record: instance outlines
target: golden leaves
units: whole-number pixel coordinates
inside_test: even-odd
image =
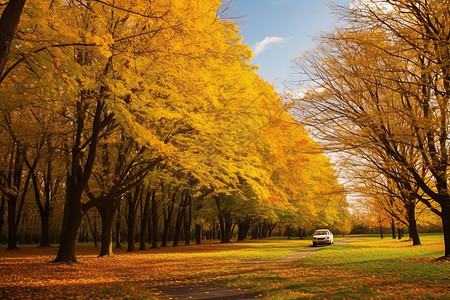
[[[290,201],[296,203],[306,188],[304,171],[311,159],[300,152],[308,147],[309,138],[286,111],[280,98],[271,86],[256,74],[256,68],[249,63],[253,55],[247,44],[242,46],[237,23],[217,19],[217,10],[221,2],[217,0],[200,1],[188,0],[133,1],[117,0],[113,3],[53,1],[51,7],[41,1],[31,0],[27,9],[13,58],[32,53],[27,61],[32,67],[21,67],[8,84],[14,87],[14,96],[37,104],[36,115],[44,115],[48,110],[60,115],[57,127],[62,140],[70,140],[77,118],[84,117],[87,124],[93,114],[94,104],[97,100],[106,102],[104,114],[115,118],[114,126],[103,130],[100,145],[120,144],[120,139],[114,130],[118,128],[140,146],[145,146],[145,158],[162,157],[166,170],[150,174],[156,178],[186,186],[189,178],[195,180],[194,194],[206,186],[217,194],[231,195],[241,188],[240,195],[242,201],[253,200],[259,204],[283,205]],[[76,105],[87,105],[86,113],[82,117],[77,115]],[[40,124],[30,121],[30,127],[39,128]],[[47,51],[32,52],[43,46]],[[83,136],[90,136],[87,126]],[[95,172],[101,174],[102,168],[96,167]],[[58,145],[61,149],[71,145]]]

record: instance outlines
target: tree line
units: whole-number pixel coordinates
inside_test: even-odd
[[[328,150],[340,153],[340,164],[345,166],[352,181],[353,192],[364,196],[372,212],[383,212],[386,219],[390,219],[393,228],[396,222],[407,226],[414,245],[420,245],[416,217],[424,210],[440,218],[444,234],[445,258],[450,257],[450,249],[449,132],[450,64],[450,2],[429,0],[368,0],[354,2],[350,8],[338,7],[337,11],[342,18],[342,25],[333,32],[322,36],[319,45],[296,63],[302,79],[309,83],[304,85],[305,95],[297,102],[298,114],[307,126],[314,126],[324,145]]]
[[[0,192],[0,233],[5,232],[9,249],[17,248],[18,235],[24,236],[39,226],[41,245],[49,245],[53,228],[59,228],[57,262],[75,262],[77,241],[84,238],[88,227],[93,227],[93,217],[98,215],[101,226],[101,256],[112,255],[113,231],[118,242],[125,222],[129,251],[135,251],[134,241],[139,240],[141,250],[150,242],[152,247],[167,246],[169,239],[176,245],[182,239],[189,244],[194,234],[198,243],[203,233],[217,238],[218,231],[222,242],[229,242],[235,232],[239,238],[266,236],[277,222],[291,222],[303,227],[332,226],[346,230],[349,218],[346,198],[330,163],[321,149],[296,122],[272,86],[256,74],[257,67],[251,65],[252,52],[240,39],[237,24],[220,18],[220,1],[142,0],[99,1],[95,0],[11,1],[4,8],[1,19],[12,17],[9,9],[15,9],[16,22],[1,39],[7,47],[0,82]]]

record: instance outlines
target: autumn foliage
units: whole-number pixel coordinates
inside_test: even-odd
[[[101,241],[100,256],[113,256],[112,243],[128,240],[128,251],[135,251],[135,239],[141,240],[139,248],[166,246],[170,240],[176,246],[182,239],[186,245],[195,238],[198,244],[206,236],[228,242],[237,232],[244,239],[252,232],[258,237],[268,236],[278,222],[295,223],[309,229],[319,226],[333,226],[338,230],[348,223],[347,203],[329,162],[317,145],[295,121],[272,86],[260,77],[251,63],[252,51],[242,43],[237,25],[220,17],[220,1],[143,0],[123,1],[45,1],[29,0],[24,7],[1,78],[0,110],[0,146],[1,236],[8,239],[8,249],[15,249],[17,241],[32,242],[39,238],[42,246],[60,242],[56,262],[76,262],[76,243],[86,240]]]
[[[420,245],[416,218],[424,208],[440,218],[445,238],[445,257],[450,257],[450,223],[449,162],[450,140],[449,130],[450,68],[449,20],[450,2],[433,0],[367,0],[354,2],[350,7],[341,7],[336,10],[346,22],[334,31],[321,37],[319,45],[296,62],[302,78],[304,94],[298,102],[299,112],[305,123],[312,126],[328,149],[340,153],[340,163],[348,170],[355,170],[348,176],[357,194],[377,203],[378,210],[385,210],[387,217],[407,225],[414,245]]]

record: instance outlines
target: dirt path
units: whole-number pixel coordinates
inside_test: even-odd
[[[323,249],[327,247],[328,247],[328,245],[325,245],[321,246],[317,246],[315,247],[311,246],[310,248],[296,252],[281,258],[276,262],[283,263],[289,263],[299,259],[303,258]],[[338,240],[333,243],[336,245],[340,245],[345,244],[355,239],[353,238],[354,239],[349,238],[341,240]]]
[[[181,300],[188,299],[206,299],[210,300],[217,299],[229,300],[238,299],[249,299],[262,298],[262,295],[251,289],[231,288],[227,288],[215,285],[179,285],[181,286],[165,287],[158,288],[161,294],[161,299],[177,299]],[[288,268],[290,264],[299,259],[303,258],[316,252],[326,248],[328,246],[320,246],[314,247],[312,246],[308,248],[283,257],[274,262],[270,262],[265,260],[249,260],[243,261],[239,264],[247,264],[259,265],[267,263],[276,263]],[[334,242],[338,245],[347,243],[354,239],[345,239]]]
[[[191,286],[171,287],[166,287],[159,289],[163,296],[161,299],[177,299],[181,300],[188,299],[206,299],[210,300],[215,299],[224,299],[228,300],[237,299],[251,299],[260,298],[264,295],[259,294],[251,289],[229,288],[222,287],[214,285],[189,285]]]

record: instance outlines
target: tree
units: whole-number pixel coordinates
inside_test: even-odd
[[[5,64],[8,58],[12,41],[22,13],[26,0],[10,0],[6,5],[5,9],[4,9],[0,18],[0,78],[3,74]]]
[[[81,39],[92,39],[97,47],[89,48],[77,48],[77,63],[87,77],[81,78],[83,86],[76,96],[76,129],[75,142],[72,147],[72,166],[68,173],[66,211],[62,230],[60,251],[55,261],[76,261],[74,254],[77,234],[82,214],[90,207],[82,201],[82,194],[87,188],[93,169],[100,140],[105,138],[118,122],[138,143],[152,149],[156,148],[159,154],[170,149],[145,125],[150,124],[151,117],[148,113],[148,107],[153,101],[152,89],[161,90],[162,85],[152,86],[157,72],[145,73],[149,65],[155,63],[150,54],[158,51],[156,39],[164,39],[169,35],[177,34],[179,20],[183,18],[175,6],[158,6],[151,9],[152,15],[136,15],[137,10],[143,9],[152,3],[137,2],[139,3],[123,4],[122,9],[108,6],[102,11],[104,4],[91,3],[89,9],[78,4],[68,7],[83,16],[81,23],[91,30],[89,35],[82,34]],[[92,109],[92,125],[89,129],[85,127],[87,111]],[[157,23],[162,15],[170,25]],[[140,54],[138,58],[132,62],[129,58],[131,54]],[[95,24],[116,24],[113,26],[95,26]],[[83,155],[84,148],[88,151],[87,156]],[[149,50],[143,47],[156,46]],[[147,78],[147,85],[142,79]],[[120,102],[114,100],[120,98]]]
[[[70,263],[76,261],[76,247],[83,216],[100,215],[102,222],[102,245],[99,256],[112,255],[112,229],[115,212],[122,201],[127,200],[128,246],[133,250],[138,212],[141,206],[141,249],[145,247],[147,224],[151,218],[152,247],[156,247],[161,231],[163,247],[173,237],[175,244],[184,236],[186,244],[190,243],[191,228],[195,226],[197,243],[201,240],[202,227],[216,229],[218,217],[223,241],[229,242],[236,225],[240,221],[240,236],[244,239],[253,228],[253,237],[267,237],[276,222],[284,217],[311,224],[317,217],[322,224],[338,224],[345,216],[346,205],[330,164],[321,151],[309,153],[316,146],[286,112],[286,107],[270,85],[259,77],[250,62],[252,54],[248,46],[242,44],[237,25],[220,19],[217,13],[219,2],[214,0],[198,2],[177,0],[145,1],[52,1],[50,5],[42,1],[30,0],[23,13],[2,79],[1,102],[2,114],[10,118],[0,133],[13,142],[1,146],[3,156],[1,168],[5,175],[17,166],[16,178],[23,180],[28,176],[44,224],[48,218],[50,194],[59,185],[65,187],[64,211],[59,205],[54,207],[62,221],[59,251],[55,261]],[[31,139],[22,128],[31,128],[33,133]],[[8,181],[6,175],[0,179],[3,187]],[[65,179],[58,175],[65,168]],[[317,188],[321,180],[324,188]],[[320,168],[312,167],[318,161]],[[27,190],[21,181],[20,188]]]
[[[352,178],[348,185],[353,189],[356,194],[369,198],[371,202],[380,202],[369,205],[378,216],[388,213],[383,218],[391,217],[408,227],[410,235],[414,246],[421,244],[417,229],[416,214],[416,208],[419,202],[416,196],[419,192],[418,186],[414,184],[413,178],[408,177],[408,172],[401,166],[395,165],[388,156],[384,155],[383,151],[379,152],[370,149],[359,150],[360,157],[359,161],[353,161],[354,165],[350,166],[347,176]]]
[[[448,178],[448,153],[449,149],[448,128],[449,71],[448,24],[449,1],[392,1],[364,1],[343,14],[350,22],[348,27],[339,29],[335,34],[327,36],[313,54],[307,55],[301,68],[314,84],[316,92],[309,93],[304,99],[309,98],[312,110],[319,113],[314,119],[319,129],[323,139],[340,149],[358,155],[358,149],[372,148],[383,152],[400,168],[406,171],[419,190],[412,189],[413,195],[442,218],[445,244],[445,258],[450,255],[450,237]],[[433,201],[440,206],[440,210],[435,209]]]
[[[22,211],[30,180],[30,173],[28,172],[24,183],[23,180],[24,164],[23,159],[24,151],[21,146],[13,142],[9,144],[8,164],[5,173],[3,169],[1,174],[3,183],[0,187],[3,196],[5,197],[8,208],[8,250],[17,250],[17,231]]]

